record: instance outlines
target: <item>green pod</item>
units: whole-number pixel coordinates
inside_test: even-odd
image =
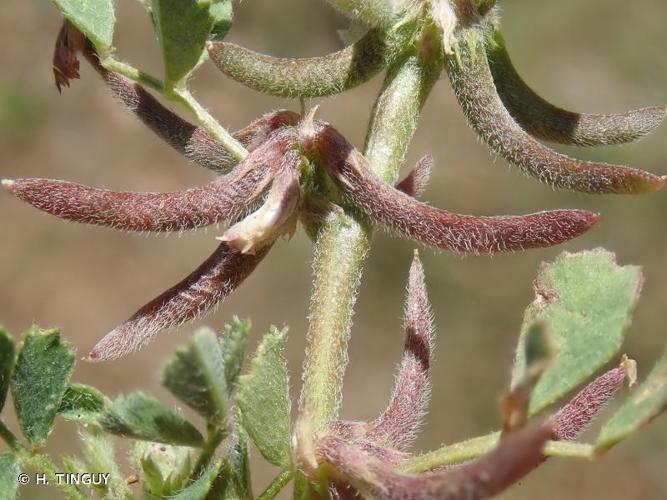
[[[457,36],[459,43],[456,54],[447,57],[446,66],[456,97],[471,126],[491,150],[527,174],[553,187],[588,193],[638,194],[656,191],[664,186],[666,178],[627,166],[578,160],[552,150],[536,140],[520,126],[505,106],[495,85],[484,46],[485,36],[480,29],[467,28],[460,31]]]
[[[379,29],[372,29],[357,42],[341,50],[325,56],[299,59],[278,58],[258,53],[231,43],[221,42],[211,42],[208,48],[211,59],[224,74],[252,89],[278,97],[322,97],[337,94],[355,87],[367,81],[380,72],[400,54],[412,36],[414,30],[402,28],[398,30],[389,32]]]
[[[498,29],[494,29],[486,45],[490,65],[495,85],[503,102],[519,125],[536,138],[562,144],[581,146],[595,146],[619,144],[633,141],[651,132],[665,120],[665,107],[648,107],[615,114],[583,114],[562,109],[550,103],[534,92],[518,73],[514,66],[508,53],[502,35]]]

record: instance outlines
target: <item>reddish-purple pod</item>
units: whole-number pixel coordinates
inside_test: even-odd
[[[32,178],[2,181],[3,185],[15,196],[41,210],[67,220],[110,227],[115,229],[133,231],[178,231],[192,229],[231,219],[240,215],[256,201],[270,182],[284,155],[295,139],[295,133],[287,128],[275,132],[270,139],[255,150],[230,173],[204,186],[170,193],[151,193],[115,192],[63,181]]]
[[[377,177],[369,167],[366,160],[346,139],[329,124],[317,122],[311,137],[303,137],[304,146],[317,149],[321,160],[336,181],[342,192],[371,218],[397,233],[438,249],[469,253],[511,251],[557,245],[581,235],[594,226],[598,218],[595,214],[580,210],[555,210],[520,216],[506,216],[484,217],[455,214],[420,202],[387,184]]]
[[[222,243],[211,256],[186,278],[142,307],[130,318],[103,337],[95,346],[89,354],[90,361],[99,361],[115,359],[131,353],[141,348],[162,330],[175,327],[203,315],[236,289],[249,275],[269,251],[270,245],[264,247],[254,255],[246,255]]]

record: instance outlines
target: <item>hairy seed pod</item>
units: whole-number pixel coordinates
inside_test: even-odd
[[[381,415],[371,423],[366,439],[401,450],[406,450],[415,439],[426,413],[430,394],[429,371],[433,337],[433,324],[431,310],[426,288],[423,267],[416,251],[409,274],[404,317],[405,325],[405,336],[403,356],[389,405]]]
[[[173,328],[198,317],[207,312],[238,287],[256,267],[270,249],[270,245],[266,246],[254,255],[246,255],[229,247],[226,243],[222,243],[211,256],[186,278],[141,308],[129,319],[103,337],[90,352],[89,357],[91,361],[99,361],[115,359],[131,353],[141,348],[162,330]]]
[[[619,144],[630,142],[649,134],[664,121],[666,114],[666,107],[648,107],[615,114],[582,114],[562,109],[548,102],[533,91],[520,76],[514,66],[507,51],[501,32],[496,28],[487,42],[486,47],[489,63],[497,91],[507,109],[518,124],[534,137],[561,144],[583,146],[595,146]]]
[[[304,144],[316,148],[322,161],[337,182],[342,192],[372,219],[403,236],[440,249],[468,253],[511,251],[532,248],[548,247],[562,243],[585,233],[597,222],[597,215],[579,210],[558,210],[519,216],[480,217],[456,214],[424,204],[385,183],[372,172],[365,159],[344,137],[328,124],[319,121],[314,137],[305,139]]]
[[[274,132],[272,138],[254,151],[228,175],[219,178],[204,186],[175,192],[157,193],[115,192],[63,181],[31,178],[2,181],[3,185],[13,194],[22,200],[43,211],[64,219],[76,222],[99,225],[127,231],[154,231],[165,232],[187,230],[208,225],[237,217],[259,197],[271,180],[285,153],[295,139],[295,132],[286,128]]]
[[[629,359],[624,359],[622,365],[610,370],[597,378],[585,387],[564,407],[551,419],[554,431],[554,439],[570,441],[574,441],[582,434],[597,415],[613,398],[621,388],[626,377],[632,377],[632,373],[636,371],[636,363]]]
[[[77,58],[79,51],[103,79],[115,97],[132,112],[152,131],[190,161],[221,174],[226,173],[239,162],[205,130],[186,121],[161,104],[155,97],[138,84],[122,75],[109,71],[101,65],[95,47],[68,20],[64,22],[56,42],[54,54],[54,73],[58,90],[63,86],[69,86],[69,79],[79,78],[79,63]],[[248,150],[252,150],[265,141],[273,130],[285,126],[295,126],[299,120],[299,114],[286,110],[279,110],[265,115],[232,135],[237,140]]]
[[[231,43],[223,42],[213,42],[209,44],[208,49],[211,59],[224,74],[252,89],[279,97],[320,97],[333,95],[350,89],[367,81],[388,65],[412,33],[412,29],[402,28],[388,35],[384,30],[372,29],[358,41],[342,50],[325,56],[300,59],[276,58],[255,52]]]
[[[393,18],[397,10],[405,0],[326,0],[330,5],[353,20],[358,21],[372,27],[381,26],[390,26]]]
[[[386,500],[480,500],[492,497],[518,481],[531,471],[542,456],[542,447],[552,436],[551,428],[547,425],[527,427],[509,435],[500,441],[494,450],[479,458],[444,471],[428,472],[416,475],[397,473],[379,460],[355,446],[337,437],[327,436],[320,440],[317,447],[318,458],[329,463],[354,487],[364,494],[376,498]]]
[[[457,98],[470,124],[492,150],[526,173],[554,187],[590,193],[638,194],[655,191],[663,187],[665,179],[641,170],[623,166],[577,160],[556,152],[536,141],[519,126],[504,106],[496,90],[483,43],[482,36],[476,29],[463,29],[458,37],[461,42],[456,57],[447,57],[447,70]]]

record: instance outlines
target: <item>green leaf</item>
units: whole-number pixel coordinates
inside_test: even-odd
[[[218,462],[205,471],[200,477],[186,488],[170,498],[174,500],[203,500],[207,495],[211,489],[214,482],[222,466],[223,461],[218,461]]]
[[[69,20],[75,27],[90,39],[98,50],[103,53],[107,52],[112,44],[115,19],[113,0],[50,0],[65,18]]]
[[[106,405],[111,403],[100,391],[93,387],[82,384],[70,384],[67,388],[60,404],[58,412],[65,419],[78,421],[87,424],[97,423],[98,418],[103,411]]]
[[[216,478],[212,490],[205,500],[243,500],[253,497],[251,490],[250,469],[248,443],[248,437],[241,427],[238,430],[238,441],[236,445],[230,452],[228,456],[224,461],[221,471]]]
[[[12,392],[18,420],[24,436],[33,444],[41,443],[46,439],[51,429],[74,366],[74,354],[68,349],[68,344],[62,341],[58,330],[43,330],[34,327],[23,336],[11,381]]]
[[[512,387],[516,386],[525,377],[526,361],[524,344],[527,334],[536,323],[542,323],[546,326],[557,353],[553,363],[542,376],[531,395],[529,414],[534,415],[584,382],[619,352],[624,336],[624,330],[630,321],[631,313],[637,301],[642,281],[642,273],[637,266],[617,266],[613,253],[600,249],[574,254],[563,253],[553,263],[544,265],[535,283],[536,300],[526,309],[512,377]]]
[[[223,356],[216,334],[208,328],[202,328],[195,333],[189,345],[178,350],[175,357],[167,364],[163,373],[163,383],[175,396],[206,418],[209,422],[219,428],[226,429],[228,424],[227,419],[229,405]]]
[[[162,51],[167,85],[174,86],[183,83],[199,63],[204,55],[205,45],[214,23],[214,19],[209,12],[211,0],[152,0],[152,9],[156,32]],[[215,15],[222,15],[220,7],[216,6]],[[223,21],[220,19],[215,19],[216,23]],[[217,29],[223,29],[221,24]]]
[[[10,334],[0,327],[0,412],[3,409],[10,383],[10,380],[15,359],[15,349],[13,339]]]
[[[252,361],[249,373],[240,377],[239,388],[236,398],[240,410],[242,423],[264,457],[273,464],[284,467],[290,464],[290,405],[287,368],[284,353],[287,337],[287,330],[280,331],[272,326],[270,331],[264,336]]]
[[[223,354],[225,369],[227,387],[230,394],[236,385],[243,365],[248,336],[251,328],[251,323],[249,319],[241,320],[234,315],[231,324],[225,325],[225,332],[220,341]]]
[[[667,348],[666,350],[644,382],[634,390],[633,394],[617,411],[603,427],[596,445],[596,450],[603,451],[608,449],[648,424],[667,409]]]
[[[136,439],[188,446],[201,446],[203,442],[203,437],[196,428],[181,416],[159,401],[141,393],[132,393],[126,398],[120,397],[107,408],[100,418],[100,423],[107,432]]]
[[[209,11],[213,20],[213,24],[209,38],[211,41],[222,41],[226,36],[232,26],[233,12],[232,4],[231,0],[220,0],[211,4]]]
[[[14,454],[9,452],[0,454],[0,491],[3,499],[11,499],[16,497],[18,486],[18,476],[20,472],[19,464]]]

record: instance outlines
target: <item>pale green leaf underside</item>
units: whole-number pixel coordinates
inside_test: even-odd
[[[99,51],[106,53],[112,44],[115,19],[113,0],[51,0],[56,7],[62,14],[67,19],[92,41]]]
[[[290,405],[287,368],[284,353],[287,337],[287,330],[280,331],[273,326],[262,340],[252,361],[249,373],[240,377],[238,392],[236,398],[240,410],[243,426],[251,437],[264,457],[273,464],[284,467],[290,463]]]
[[[58,330],[44,330],[34,327],[25,334],[19,350],[11,383],[12,392],[16,411],[20,426],[25,437],[32,443],[41,443],[46,439],[52,427],[74,365],[74,355],[69,349],[67,344],[61,340]]]
[[[132,438],[170,444],[189,446],[202,446],[203,438],[197,429],[180,415],[159,401],[141,393],[134,393],[125,398],[119,397],[104,413],[100,419],[101,426],[108,432]]]
[[[544,324],[557,352],[555,362],[544,374],[532,393],[529,410],[531,415],[542,410],[584,382],[620,351],[624,336],[624,331],[630,320],[630,316],[638,297],[642,280],[641,270],[635,266],[617,266],[613,254],[601,249],[574,254],[563,253],[552,263],[544,266],[535,283],[536,299],[526,310],[512,376],[512,387],[523,379],[526,365],[524,343],[526,334],[534,324],[540,322]]]
[[[643,427],[667,409],[667,349],[644,382],[638,387],[634,389],[632,396],[624,403],[603,427],[597,442],[597,449],[604,450],[609,448]]]
[[[9,452],[0,454],[0,497],[8,499],[12,499],[16,497],[18,486],[18,475],[20,471],[19,464],[14,454]]]
[[[223,361],[223,355],[216,334],[208,328],[202,328],[195,333],[189,345],[178,350],[175,357],[169,362],[165,368],[163,376],[163,383],[173,394],[204,417],[211,423],[219,427],[225,427],[227,423],[228,393],[226,385],[225,367]]]

